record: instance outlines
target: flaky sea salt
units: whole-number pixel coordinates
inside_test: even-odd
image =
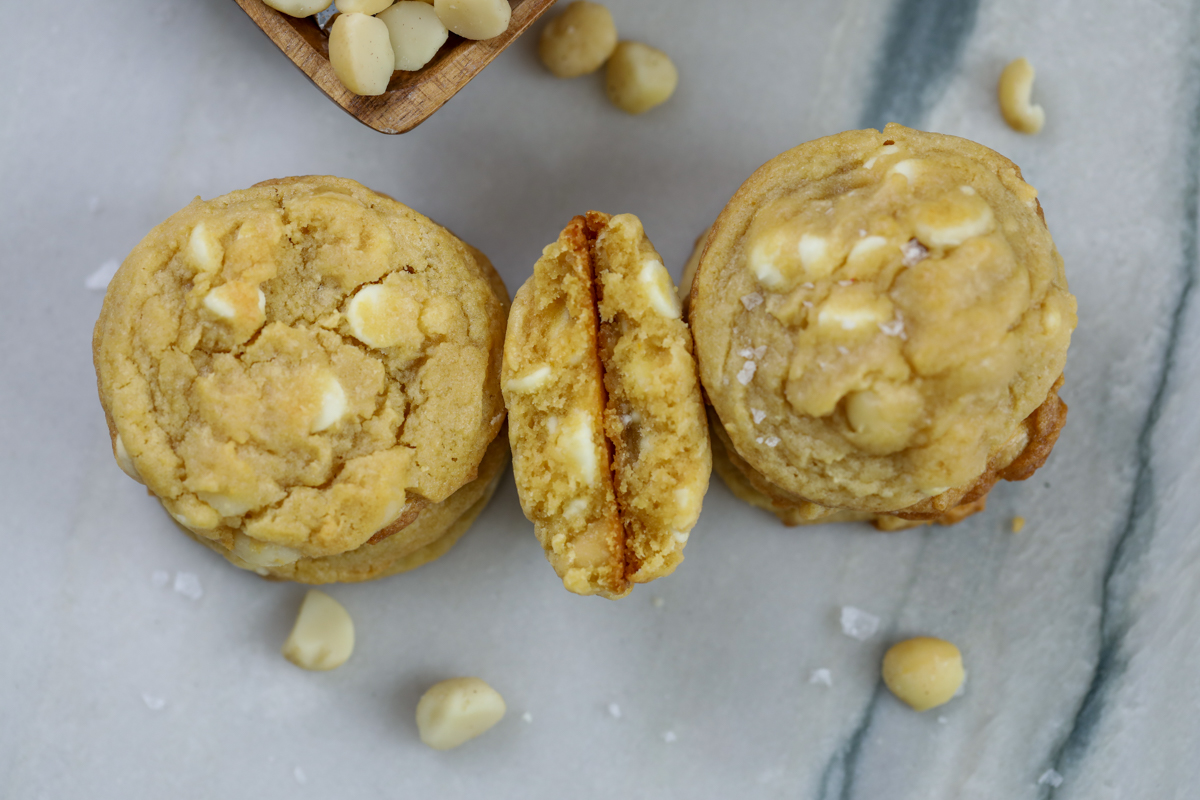
[[[620,719],[622,714],[620,707],[617,703],[610,703],[608,706],[608,711],[611,716],[616,719]]]
[[[166,703],[165,698],[145,693],[143,693],[142,696],[143,701],[148,708],[153,711],[159,711],[165,708]]]
[[[752,292],[752,293],[742,296],[740,300],[746,310],[749,311],[753,310],[764,302],[764,298],[760,293]]]
[[[183,572],[178,572],[175,576],[173,587],[174,591],[194,601],[199,600],[203,595],[203,589],[200,583],[198,576],[193,573]]]
[[[764,420],[766,416],[766,412],[762,410],[756,409],[751,409],[751,414],[754,424],[760,424]]]
[[[102,264],[99,268],[86,278],[85,283],[86,288],[93,290],[105,290],[120,266],[120,262],[115,259],[109,259]]]
[[[892,320],[878,324],[879,329],[886,335],[906,339],[906,335],[904,323],[902,318],[898,317]]]
[[[677,735],[672,731],[666,731],[663,734],[664,743],[665,742],[669,744],[677,741]]]
[[[928,256],[928,250],[915,238],[910,240],[901,246],[902,256],[902,262],[904,266],[911,267],[923,260]]]
[[[1064,779],[1062,775],[1053,769],[1049,769],[1038,778],[1037,785],[1048,785],[1053,788],[1058,788],[1063,783]]]
[[[838,353],[842,355],[849,355],[849,349],[844,346],[840,345],[836,347]]]
[[[813,671],[809,679],[809,684],[823,685],[827,687],[832,687],[832,678],[831,671],[826,668],[820,668]]]
[[[757,368],[756,362],[747,359],[737,374],[736,378],[740,384],[744,386],[749,384],[753,378]]]
[[[770,436],[766,436],[763,443],[768,447],[773,448],[777,446],[781,441],[779,437],[772,435],[768,435]]]
[[[860,641],[865,641],[873,636],[878,631],[880,624],[879,617],[851,606],[843,606],[841,609],[840,622],[844,634]]]
[[[846,287],[854,285],[855,281],[853,280],[839,280],[838,283],[839,286]]]

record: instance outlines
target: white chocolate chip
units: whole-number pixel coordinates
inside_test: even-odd
[[[888,241],[882,236],[867,236],[858,240],[851,249],[846,259],[846,269],[850,275],[865,275],[874,272],[888,248]]]
[[[245,498],[236,497],[226,493],[212,492],[197,492],[197,496],[205,503],[210,506],[222,517],[239,517],[256,507],[253,502]]]
[[[917,210],[914,221],[917,236],[924,245],[945,248],[956,247],[974,237],[986,234],[994,228],[994,216],[991,208],[985,200],[977,195],[960,193],[956,196],[949,194],[934,202],[922,204]]]
[[[226,292],[221,291],[229,285],[225,284],[210,291],[205,297],[203,303],[204,307],[218,317],[225,319],[233,319],[236,315],[236,309],[228,297]]]
[[[547,365],[543,365],[521,376],[510,379],[504,386],[510,392],[524,393],[536,390],[547,383],[551,375],[551,368]]]
[[[372,284],[361,287],[346,305],[346,320],[352,335],[368,346],[381,349],[398,346],[416,348],[424,338],[420,328],[421,306],[417,301],[399,289],[384,285]]]
[[[433,5],[438,16],[449,30],[467,39],[478,40],[489,39],[504,33],[510,23],[511,9],[508,0],[435,0]]]
[[[378,18],[387,25],[394,54],[394,65],[397,70],[413,71],[421,69],[433,58],[448,38],[448,30],[429,3],[402,0],[379,14]]]
[[[243,534],[237,533],[231,553],[252,568],[258,569],[283,566],[298,561],[301,556],[300,552],[292,548],[257,540]]]
[[[323,431],[331,427],[341,419],[346,411],[347,401],[345,391],[335,376],[328,375],[321,396],[320,408],[310,427],[311,432],[315,433]]]
[[[437,683],[425,692],[417,705],[416,720],[421,741],[434,749],[445,750],[457,747],[487,731],[502,719],[506,711],[506,705],[500,694],[479,678],[456,678]]]
[[[574,498],[567,503],[564,509],[564,516],[571,518],[575,518],[582,515],[587,511],[588,505],[588,500],[581,498]]]
[[[569,463],[583,482],[589,486],[594,485],[599,471],[593,434],[593,417],[588,411],[576,411],[564,426],[562,432],[558,437],[558,444]]]
[[[808,277],[823,278],[829,275],[838,264],[826,238],[813,234],[806,233],[801,236],[798,245],[798,252],[802,268]]]
[[[309,590],[305,597],[292,630],[282,649],[283,655],[294,664],[306,670],[327,671],[342,665],[352,654],[355,642],[355,633],[352,619],[343,606],[327,594],[318,590]]]
[[[678,319],[681,315],[681,305],[668,273],[661,261],[651,258],[644,260],[639,276],[639,282],[652,308],[661,316],[671,319]]]
[[[835,291],[821,306],[817,313],[817,323],[819,327],[828,331],[859,331],[869,328],[873,330],[880,324],[892,318],[893,309],[886,297],[873,297],[858,290],[851,289],[847,291]]]
[[[209,232],[204,223],[200,222],[191,230],[185,252],[185,259],[193,269],[203,272],[214,272],[220,268],[223,260],[223,249],[219,242]]]
[[[119,467],[127,476],[140,483],[144,483],[133,462],[119,433],[114,438],[113,448],[116,461]]]
[[[872,169],[878,158],[896,153],[900,150],[895,144],[890,145],[886,145],[877,150],[874,155],[864,162],[863,167],[866,169]]]
[[[888,171],[887,175],[898,174],[904,176],[910,184],[914,183],[916,178],[923,170],[923,162],[919,159],[907,159],[896,163]]]
[[[682,545],[686,544],[689,538],[690,532],[684,531],[672,531],[672,537],[678,544]]]
[[[329,62],[338,78],[349,91],[362,96],[381,96],[386,90],[394,69],[395,55],[391,42],[388,27],[382,20],[364,14],[344,13],[336,16],[328,40]]]
[[[332,0],[264,0],[265,4],[274,9],[288,15],[299,18],[307,17],[325,10],[332,4]]]

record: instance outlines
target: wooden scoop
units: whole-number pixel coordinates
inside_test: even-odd
[[[495,38],[479,41],[467,40],[453,34],[425,67],[416,72],[395,71],[383,96],[359,96],[346,89],[335,75],[328,58],[328,33],[312,18],[294,18],[277,12],[259,0],[234,0],[270,38],[330,99],[361,122],[378,131],[389,134],[400,134],[413,129],[436,111],[506,48],[553,4],[554,0],[511,0],[512,16],[507,30]]]

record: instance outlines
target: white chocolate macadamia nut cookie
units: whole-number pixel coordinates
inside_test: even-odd
[[[1036,192],[1006,158],[967,140],[888,125],[884,131],[851,131],[804,144],[765,164],[742,186],[716,221],[707,239],[690,296],[689,313],[703,385],[748,483],[775,502],[925,520],[937,519],[961,506],[978,506],[996,479],[1024,479],[1045,461],[1066,417],[1057,393],[1076,314],[1075,300],[1068,290],[1063,264],[1043,220]]]
[[[198,199],[153,230],[128,257],[109,286],[92,342],[100,396],[121,469],[143,482],[190,535],[241,566],[268,575],[310,582],[367,579],[414,566],[409,556],[443,538],[488,493],[503,466],[504,442],[489,450],[504,421],[499,375],[507,297],[501,281],[484,256],[417,212],[351,181],[327,176],[271,181],[206,202]]]
[[[571,592],[616,598],[627,594],[633,583],[646,582],[673,572],[698,516],[711,469],[711,453],[690,336],[668,273],[635,216],[592,213],[574,218],[555,243],[546,247],[530,278],[517,294],[508,326],[502,377],[516,481],[522,506],[559,577]]]

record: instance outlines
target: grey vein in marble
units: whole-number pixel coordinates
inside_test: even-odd
[[[1200,6],[1196,6],[1192,23],[1192,49],[1187,84],[1192,93],[1184,171],[1186,182],[1181,204],[1180,285],[1178,298],[1171,312],[1169,331],[1153,396],[1137,438],[1134,489],[1125,522],[1113,546],[1103,580],[1100,622],[1100,645],[1095,672],[1067,734],[1052,758],[1052,770],[1068,778],[1087,752],[1096,727],[1105,711],[1111,685],[1120,679],[1128,664],[1123,640],[1137,617],[1132,613],[1131,594],[1140,588],[1138,567],[1156,532],[1160,500],[1155,481],[1153,442],[1178,362],[1182,328],[1191,305],[1200,250],[1198,243],[1198,214],[1200,210],[1200,57],[1194,45],[1200,38]],[[1044,797],[1058,795],[1060,786],[1046,785]]]
[[[937,100],[955,69],[966,43],[974,29],[979,0],[899,0],[893,7],[882,53],[877,64],[873,88],[862,115],[861,126],[880,129],[888,122],[898,122],[910,127],[918,127],[928,110]]]

